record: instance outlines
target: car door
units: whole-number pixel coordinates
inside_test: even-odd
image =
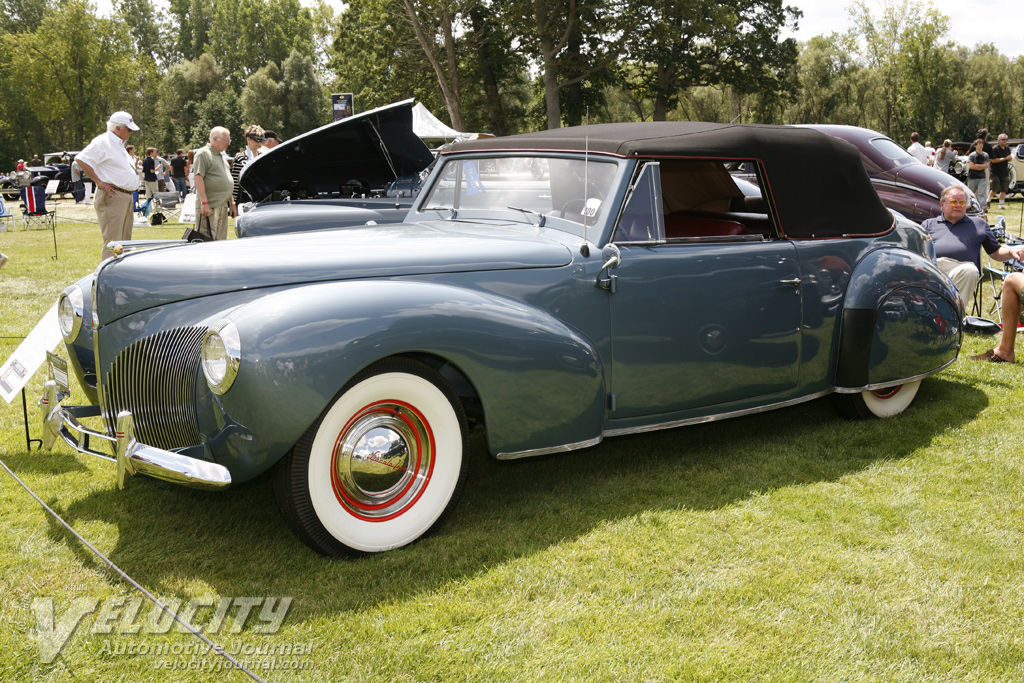
[[[796,250],[792,242],[761,235],[711,235],[677,239],[665,238],[658,164],[649,164],[636,183],[619,222],[634,226],[616,233],[619,264],[604,275],[616,280],[609,290],[613,361],[611,419],[652,416],[690,410],[741,402],[770,403],[796,388],[799,377],[801,306],[800,270]],[[636,230],[636,215],[646,216],[647,230]]]

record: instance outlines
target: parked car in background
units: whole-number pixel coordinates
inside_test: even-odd
[[[430,150],[413,131],[413,99],[358,114],[326,125],[289,140],[258,156],[243,169],[239,183],[256,202],[243,207],[243,213],[235,222],[236,234],[240,237],[334,228],[368,223],[395,223],[403,220],[434,157]]]
[[[808,125],[808,127],[847,141],[854,145],[860,153],[865,168],[877,193],[885,205],[919,224],[928,218],[940,215],[939,197],[943,189],[952,184],[960,185],[970,202],[968,215],[981,215],[982,208],[976,197],[961,180],[921,163],[894,141],[878,132],[859,127],[835,125]],[[807,172],[829,172],[819,165]]]
[[[1010,167],[1010,186],[1012,193],[1024,193],[1024,142],[1015,146],[1011,156]]]
[[[70,165],[78,151],[53,152],[44,154],[44,166],[28,167],[26,171],[19,173],[12,173],[6,176],[0,176],[0,189],[5,199],[13,201],[20,198],[20,188],[28,186],[46,186],[50,180],[59,180],[56,194],[63,194],[71,191],[72,187]]]
[[[60,295],[58,317],[71,366],[92,405],[68,406],[68,388],[49,380],[42,402],[46,448],[59,438],[87,453],[107,442],[116,456],[119,481],[140,473],[191,486],[220,488],[271,472],[280,510],[299,538],[318,552],[338,556],[382,551],[412,543],[448,517],[466,481],[468,428],[479,425],[492,457],[516,459],[591,447],[610,437],[737,417],[831,396],[840,414],[853,418],[892,416],[909,407],[923,379],[955,362],[962,339],[963,304],[950,280],[936,268],[931,239],[918,225],[893,215],[880,201],[855,147],[808,128],[663,122],[595,125],[456,144],[442,153],[403,223],[134,250],[115,244],[115,256]],[[743,191],[728,170],[748,162],[756,188]],[[104,428],[89,430],[80,419],[100,416]],[[799,174],[793,168],[830,171]]]

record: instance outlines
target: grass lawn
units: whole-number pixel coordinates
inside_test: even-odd
[[[924,382],[912,408],[894,419],[847,423],[836,416],[827,400],[736,420],[607,441],[595,449],[508,464],[490,460],[476,434],[466,491],[452,519],[437,534],[405,549],[355,561],[331,561],[309,551],[285,528],[266,478],[219,493],[198,492],[140,477],[119,492],[112,465],[59,446],[51,453],[26,450],[21,404],[0,405],[0,458],[74,528],[146,588],[166,601],[202,601],[192,620],[267,681],[853,681],[1024,681],[1024,469],[1020,440],[1024,388],[1019,367],[966,361],[994,344],[992,337],[966,337],[960,362]],[[242,681],[248,678],[203,651],[194,635],[161,626],[147,603],[133,620],[138,595],[58,524],[5,472],[0,472],[0,650],[0,681]],[[0,233],[0,250],[12,259],[0,273],[2,335],[25,336],[65,286],[95,268],[101,242],[95,222],[59,222],[57,262],[49,231]],[[233,608],[218,630],[215,605],[245,597],[294,598],[279,631],[263,634],[256,614],[240,626]],[[51,662],[40,656],[48,605],[56,632],[80,605],[96,603]],[[39,375],[28,387],[31,434],[38,436]],[[179,237],[181,225],[137,230],[136,237]],[[1022,201],[1008,204],[1009,228],[1017,235]],[[4,359],[19,341],[4,339]]]

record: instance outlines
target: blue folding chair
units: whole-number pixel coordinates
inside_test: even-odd
[[[147,218],[151,210],[151,199],[147,198],[145,201],[140,203],[138,190],[132,193],[133,199],[133,212],[142,218]]]
[[[13,232],[14,230],[14,214],[10,213],[7,209],[2,196],[0,196],[0,231],[7,231],[8,229]]]

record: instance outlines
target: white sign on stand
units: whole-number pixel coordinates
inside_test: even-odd
[[[0,367],[0,394],[9,404],[26,385],[45,360],[47,352],[55,348],[61,339],[57,315],[57,307],[56,302],[46,313],[31,332],[22,342],[11,356]]]
[[[179,216],[179,221],[185,223],[195,223],[196,213],[195,207],[196,205],[196,193],[189,193],[182,202],[181,209]]]

